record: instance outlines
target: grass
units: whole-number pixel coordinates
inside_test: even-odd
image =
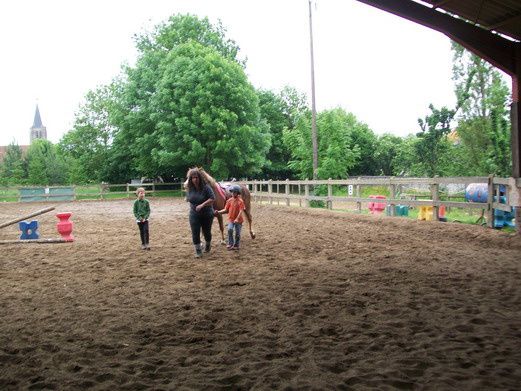
[[[0,187],[0,202],[17,202],[19,198],[19,192],[17,188],[8,187]]]
[[[103,191],[100,197],[101,187],[98,185],[83,185],[81,186],[74,186],[75,190],[76,200],[87,200],[114,199],[135,198],[134,192],[127,193],[126,185],[120,186],[112,186],[109,191]],[[18,187],[0,187],[0,202],[18,202],[19,198],[19,191]],[[185,194],[179,189],[159,190],[156,186],[156,191],[153,193],[149,191],[147,196],[151,198],[160,197],[181,197]]]

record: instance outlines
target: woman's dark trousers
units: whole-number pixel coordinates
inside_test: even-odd
[[[198,215],[194,213],[190,213],[189,220],[192,233],[192,240],[194,245],[198,245],[201,243],[200,234],[202,229],[204,238],[207,243],[211,243],[212,235],[211,230],[214,216],[212,214],[202,215]]]

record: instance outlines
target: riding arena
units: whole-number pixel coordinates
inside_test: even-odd
[[[188,217],[188,205],[182,198],[151,198],[150,251],[142,251],[132,211],[132,199],[56,203],[56,212],[71,212],[75,241],[58,243],[7,243],[0,245],[0,389],[90,389],[153,390],[194,389],[228,390],[251,389],[316,390],[333,389],[431,389],[435,390],[518,389],[521,381],[521,243],[518,236],[480,226],[313,209],[252,203],[252,216],[256,236],[253,240],[245,229],[240,251],[228,251],[220,243],[219,225],[214,220],[212,251],[194,259]],[[45,203],[3,203],[0,209],[0,224],[49,206]],[[55,212],[38,215],[40,235],[45,238],[57,237]],[[0,230],[0,242],[18,238],[20,233],[16,224]]]

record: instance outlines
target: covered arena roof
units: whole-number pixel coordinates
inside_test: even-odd
[[[358,0],[358,1],[394,14],[443,33],[453,40],[482,57],[511,76],[517,76],[519,72],[519,52],[521,44],[521,0],[515,0],[375,0]]]
[[[470,23],[489,31],[498,33],[517,41],[521,41],[521,1],[517,0],[423,0],[422,3],[428,3],[433,9],[440,10],[464,19]]]
[[[443,33],[453,40],[505,72],[512,77],[511,131],[512,174],[514,178],[521,178],[521,0],[356,0],[360,2],[394,14]],[[521,221],[521,209],[516,211],[518,221]],[[521,235],[521,224],[519,224],[519,232]]]

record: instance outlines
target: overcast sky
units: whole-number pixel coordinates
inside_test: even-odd
[[[241,56],[247,58],[247,75],[254,86],[277,91],[288,84],[310,96],[310,63],[308,1],[303,0],[7,0],[0,2],[0,35],[1,39],[0,82],[0,146],[14,141],[22,145],[28,143],[36,105],[39,105],[42,121],[52,142],[57,142],[72,127],[74,115],[88,90],[107,83],[120,72],[121,63],[134,63],[136,53],[132,37],[177,13],[207,16],[212,23],[221,20],[230,38],[235,40],[241,48]],[[318,111],[339,106],[354,114],[377,134],[388,132],[402,136],[418,131],[417,119],[427,114],[429,104],[454,106],[453,84],[451,80],[451,56],[449,39],[442,34],[353,0],[319,0],[313,10],[315,59],[316,101]]]

